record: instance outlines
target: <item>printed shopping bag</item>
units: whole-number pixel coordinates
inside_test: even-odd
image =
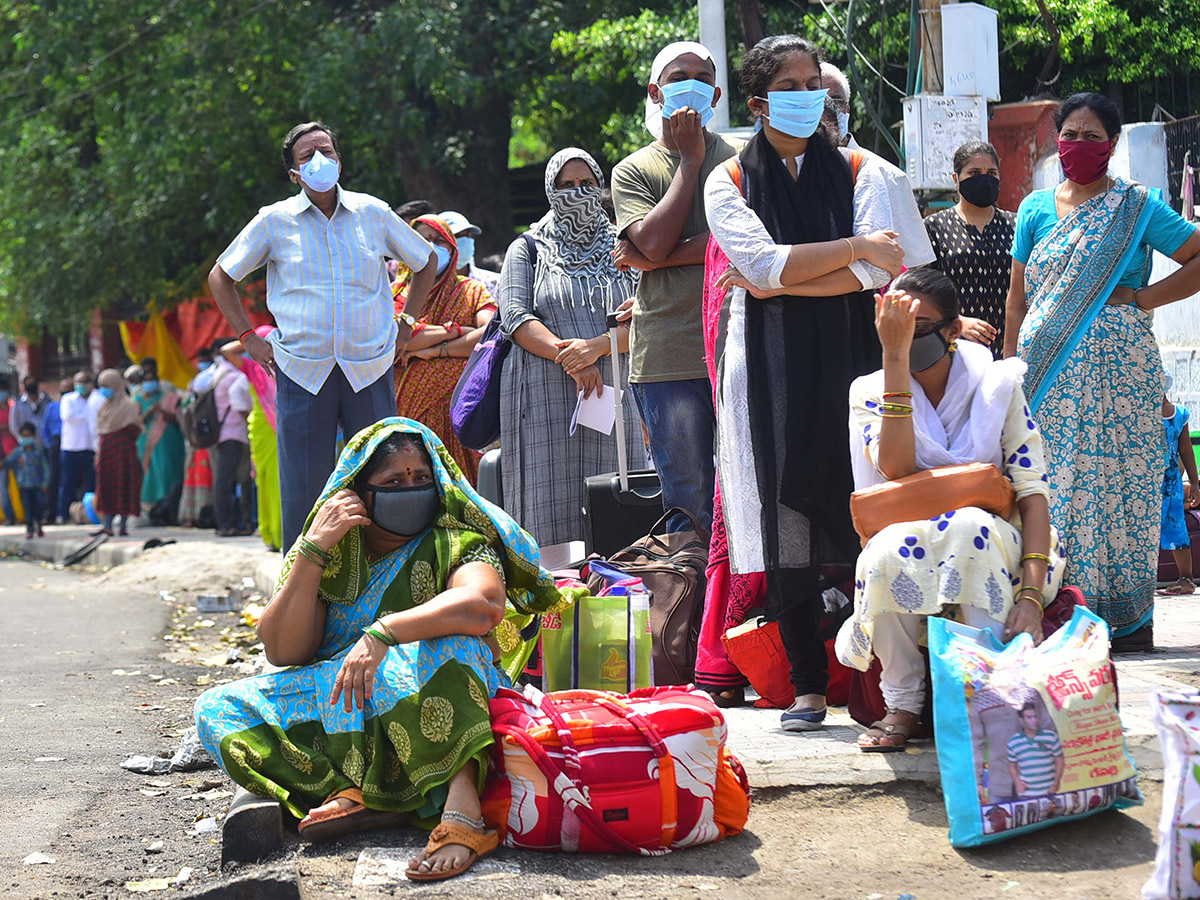
[[[1113,807],[1122,808],[1143,802],[1136,784],[1136,769],[1127,750],[1117,706],[1109,655],[1109,632],[1103,620],[1088,609],[1077,606],[1069,622],[1036,648],[1027,634],[1002,645],[989,629],[979,630],[933,616],[928,624],[938,758],[952,846],[961,847],[985,844]]]
[[[604,596],[583,596],[565,613],[548,613],[543,615],[541,624],[543,685],[546,692],[575,689],[605,690],[623,693],[652,685],[652,645],[649,616],[649,598],[637,582],[609,587]]]
[[[1151,694],[1152,715],[1160,735],[1164,772],[1162,809],[1158,827],[1158,847],[1154,870],[1142,890],[1144,900],[1180,900],[1200,897],[1200,693],[1156,692]]]

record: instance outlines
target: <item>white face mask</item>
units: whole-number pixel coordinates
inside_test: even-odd
[[[336,186],[340,175],[340,168],[338,162],[324,155],[320,151],[316,151],[311,159],[298,169],[292,169],[301,179],[303,183],[315,192],[324,193]]]

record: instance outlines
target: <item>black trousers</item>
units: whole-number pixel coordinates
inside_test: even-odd
[[[245,464],[249,456],[248,444],[233,440],[220,441],[217,447],[217,456],[213,488],[213,502],[217,531],[226,531],[234,529],[237,524],[235,507],[234,486],[240,484],[243,499],[249,496],[250,485],[249,466]]]
[[[801,570],[782,569],[767,573],[768,617],[778,622],[782,641],[791,667],[791,681],[797,696],[807,694],[825,694],[829,680],[826,646],[820,632],[821,620],[824,608],[817,570],[813,568]]]
[[[44,488],[20,488],[20,494],[25,513],[25,520],[28,534],[33,534],[43,520],[43,510]]]

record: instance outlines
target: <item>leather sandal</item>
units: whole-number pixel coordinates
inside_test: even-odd
[[[399,813],[370,809],[364,805],[361,789],[349,788],[334,793],[325,799],[326,804],[336,799],[347,799],[352,801],[353,805],[323,812],[311,811],[298,825],[299,836],[305,841],[314,842],[326,840],[355,832],[403,825],[407,818]]]
[[[1193,580],[1186,576],[1180,576],[1176,583],[1162,590],[1161,593],[1173,596],[1190,595],[1196,592],[1196,586]]]
[[[425,849],[427,857],[446,846],[455,845],[463,846],[471,852],[466,862],[449,870],[436,872],[411,866],[406,870],[406,876],[409,880],[427,882],[443,880],[462,874],[472,867],[476,861],[493,851],[499,844],[499,838],[494,829],[479,833],[448,822],[442,822],[433,829]]]
[[[885,716],[903,715],[909,717],[911,724],[888,722],[883,719],[873,722],[868,731],[858,737],[859,750],[866,753],[881,753],[902,752],[919,724],[919,715],[907,711],[894,708],[886,708]]]

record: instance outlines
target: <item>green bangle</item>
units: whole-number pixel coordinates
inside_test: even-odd
[[[386,636],[372,625],[363,628],[362,631],[364,634],[374,638],[386,646],[395,646]]]
[[[328,560],[320,557],[315,554],[305,546],[301,545],[298,550],[299,554],[303,556],[307,559],[312,562],[320,568],[324,569],[328,564]]]
[[[299,548],[302,552],[306,550],[318,557],[327,565],[330,561],[331,557],[330,552],[321,547],[306,536],[302,536],[299,540]]]
[[[392,646],[396,646],[400,643],[393,632],[383,619],[379,619],[374,624],[385,631],[392,641]]]

